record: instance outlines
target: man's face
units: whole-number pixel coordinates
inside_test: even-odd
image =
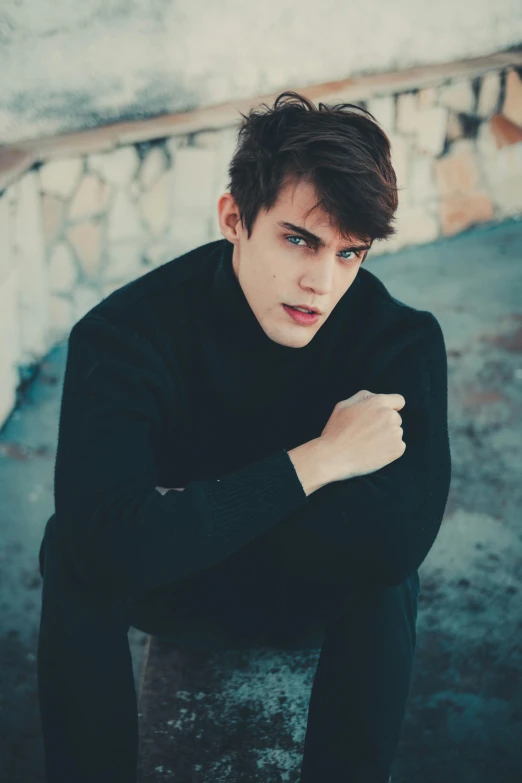
[[[328,214],[317,209],[305,216],[318,199],[313,186],[301,180],[296,184],[290,183],[282,187],[277,201],[269,211],[263,209],[257,216],[250,239],[239,218],[239,211],[230,193],[223,193],[218,202],[219,221],[223,235],[234,245],[232,263],[234,271],[249,305],[267,336],[276,343],[297,348],[306,346],[325,322],[341,298],[353,283],[369,248],[367,242],[355,238],[351,241],[342,240],[332,227]],[[319,317],[313,322],[305,316],[306,323],[299,323],[283,305],[299,305],[320,311]],[[314,234],[319,240],[313,240],[297,229],[281,225],[285,221]]]

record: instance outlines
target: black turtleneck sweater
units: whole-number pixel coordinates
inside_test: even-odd
[[[435,316],[397,301],[373,273],[361,267],[355,280],[308,345],[297,349],[275,343],[264,333],[246,299],[232,267],[232,244],[223,239],[205,244],[149,272],[112,293],[74,325],[69,337],[55,468],[55,512],[49,520],[78,578],[95,589],[136,600],[146,593],[224,562],[231,555],[247,558],[254,547],[274,569],[336,584],[350,583],[399,584],[423,562],[440,528],[449,490],[451,467],[447,425],[447,368],[444,338]],[[407,402],[401,412],[406,450],[400,458],[369,475],[330,483],[307,497],[287,451],[320,435],[336,403],[362,390],[402,394]],[[161,494],[155,487],[185,487],[184,491]]]

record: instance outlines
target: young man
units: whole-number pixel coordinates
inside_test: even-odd
[[[294,92],[281,94],[272,107],[245,116],[231,165],[229,190],[217,202],[223,239],[207,243],[123,286],[87,313],[71,330],[61,409],[55,476],[55,512],[48,521],[39,558],[44,579],[38,657],[38,681],[48,783],[135,783],[138,751],[136,700],[127,632],[131,625],[152,633],[170,633],[201,611],[212,612],[223,626],[252,630],[277,645],[311,622],[321,622],[325,633],[310,699],[300,783],[346,782],[387,783],[399,739],[413,666],[420,566],[437,536],[447,500],[451,469],[447,424],[447,369],[444,337],[434,315],[397,301],[374,275],[362,267],[373,239],[390,237],[398,200],[388,138],[369,113],[350,104],[318,107]]]

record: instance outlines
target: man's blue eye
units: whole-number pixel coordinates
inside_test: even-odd
[[[302,240],[306,245],[310,247],[310,244],[305,241],[304,238],[296,235],[291,235],[293,236],[287,236],[286,239],[290,241],[290,240],[295,239]],[[347,256],[343,256],[343,259],[346,260],[351,261],[356,259],[355,251],[341,251],[341,253],[351,253],[352,257],[350,258],[345,257]],[[295,246],[300,246],[296,244],[292,242],[290,242]]]

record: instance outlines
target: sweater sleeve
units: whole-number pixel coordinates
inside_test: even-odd
[[[294,576],[313,578],[329,584],[363,584],[398,585],[422,564],[434,542],[441,525],[449,491],[451,475],[451,462],[447,418],[447,358],[443,334],[436,318],[426,311],[427,322],[410,330],[401,341],[400,349],[386,352],[368,390],[376,393],[401,393],[405,399],[405,405],[400,411],[406,449],[401,457],[373,473],[327,484],[309,497],[307,506],[294,512],[279,526],[262,537],[260,544],[272,566]]]
[[[172,379],[156,348],[147,339],[127,329],[91,312],[73,326],[70,334],[60,413],[54,487],[55,525],[59,539],[79,578],[96,589],[135,601],[145,593],[213,566],[307,503],[307,498],[287,451],[283,449],[219,478],[190,481],[184,491],[159,494],[157,468],[151,443],[153,429],[163,427],[166,392],[172,388]]]

